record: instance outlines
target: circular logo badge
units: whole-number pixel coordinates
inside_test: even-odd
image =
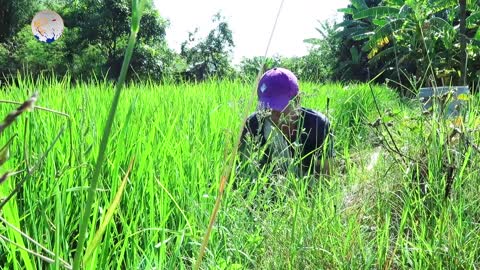
[[[47,43],[51,43],[59,39],[63,33],[64,27],[63,21],[61,17],[56,12],[49,10],[45,10],[37,13],[34,17],[31,24],[33,34],[37,40]]]

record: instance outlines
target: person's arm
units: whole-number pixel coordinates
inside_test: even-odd
[[[243,172],[246,168],[251,158],[252,145],[254,137],[253,129],[257,127],[256,120],[249,117],[246,121],[243,128],[240,140],[237,151],[238,160],[237,173]]]

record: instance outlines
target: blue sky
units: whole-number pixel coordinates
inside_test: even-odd
[[[170,47],[178,51],[180,47],[180,43],[188,38],[188,32],[198,27],[200,36],[205,36],[212,27],[211,18],[218,10],[225,16],[232,31],[235,44],[234,55],[234,63],[238,63],[242,56],[250,57],[264,55],[268,41],[281,1],[277,0],[245,0],[241,1],[217,0],[190,1],[186,0],[173,0],[169,1],[153,0],[162,17],[170,20],[170,26],[167,32],[167,40]],[[270,56],[277,54],[285,56],[300,56],[305,54],[309,48],[303,43],[303,39],[320,36],[314,28],[319,26],[318,20],[340,20],[342,15],[336,10],[347,6],[350,1],[344,0],[285,0],[268,54]]]

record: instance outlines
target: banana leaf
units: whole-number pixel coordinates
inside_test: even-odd
[[[388,20],[384,19],[373,19],[372,21],[374,25],[379,26],[383,26],[388,23]]]
[[[458,5],[458,1],[454,0],[435,0],[431,2],[431,6],[432,5],[428,10],[427,13],[427,17],[429,15],[435,14],[442,11],[456,7]]]
[[[352,8],[340,8],[342,9],[338,9],[337,12],[348,14],[353,15],[354,11],[354,9]]]
[[[303,42],[309,44],[315,45],[319,45],[321,43],[321,39],[317,38],[307,38],[309,39],[304,39]]]
[[[357,20],[367,18],[375,19],[384,18],[388,16],[395,16],[399,14],[400,10],[397,8],[382,6],[376,6],[378,7],[374,7],[359,11],[358,11],[353,14],[353,18]]]
[[[352,5],[357,9],[360,10],[367,9],[368,7],[364,0],[351,0]]]
[[[335,28],[342,28],[340,27],[346,28],[354,26],[363,26],[367,27],[371,25],[370,24],[360,21],[352,20],[348,20],[350,21],[344,21],[335,25]]]
[[[442,35],[442,40],[446,48],[450,49],[453,47],[453,43],[455,39],[456,33],[454,28],[452,24],[449,23],[443,19],[438,17],[434,17],[429,20],[429,22],[432,30],[436,33],[441,33]]]
[[[477,27],[480,22],[480,12],[473,12],[466,20],[466,24],[467,28],[471,29]]]
[[[380,61],[381,60],[385,61],[385,58],[392,59],[395,57],[394,54],[394,49],[396,49],[392,46],[383,50],[378,53],[373,57],[369,60],[369,63],[373,63],[372,64]]]
[[[480,41],[480,28],[479,28],[476,33],[474,37],[474,38],[476,41]]]
[[[363,40],[368,38],[374,34],[376,33],[372,31],[370,31],[368,32],[362,33],[354,35],[352,37],[353,40],[358,41]]]
[[[368,42],[363,46],[362,50],[365,51],[369,51],[377,47],[377,44],[379,40],[389,36],[391,35],[402,27],[404,23],[404,19],[398,19],[390,22],[383,26],[379,27],[375,30],[375,34],[371,36]]]
[[[334,35],[334,37],[339,38],[350,38],[354,36],[362,34],[368,31],[371,31],[371,29],[369,29],[362,27],[357,27],[353,28],[347,28],[337,32]]]
[[[350,50],[352,62],[354,64],[359,64],[360,62],[360,57],[361,59],[358,49],[355,47],[351,47]]]
[[[405,1],[403,0],[389,0],[385,1],[386,3],[386,5],[394,7],[398,7],[404,5]]]

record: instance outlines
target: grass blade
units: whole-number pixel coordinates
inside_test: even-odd
[[[21,235],[26,238],[26,239],[42,249],[50,255],[52,256],[56,256],[55,253],[49,250],[38,242],[36,241],[9,222],[2,217],[0,215],[0,220],[13,230]],[[28,252],[31,253],[36,256],[43,257],[45,256],[43,256],[34,252],[33,253],[28,251],[27,249],[22,247],[15,243],[11,243],[18,247],[23,249]],[[68,269],[69,269],[73,268],[64,260],[60,258],[59,257],[59,261]],[[11,242],[13,241],[9,240],[9,239],[5,241]],[[53,263],[53,262],[48,261],[48,262]]]
[[[7,115],[7,116],[4,120],[0,125],[0,134],[10,125],[14,122],[17,117],[24,112],[30,109],[32,109],[38,97],[38,93],[36,91],[28,100],[23,103],[14,111]]]
[[[0,210],[4,207],[7,202],[20,190],[22,186],[25,181],[29,180],[35,171],[43,162],[46,158],[48,154],[59,139],[63,133],[65,129],[65,127],[63,127],[59,133],[57,135],[53,141],[43,155],[39,160],[32,168],[33,169],[28,169],[28,175],[18,182],[15,188],[6,198],[1,201],[0,202]]]
[[[137,9],[134,5],[137,5],[138,0],[133,0],[132,27],[126,51],[119,78],[116,85],[115,93],[101,141],[97,161],[94,170],[93,176],[91,181],[84,213],[80,223],[79,240],[74,260],[73,269],[80,269],[81,258],[85,242],[87,225],[88,225],[92,206],[95,198],[95,193],[101,168],[104,161],[107,148],[108,141],[113,123],[118,105],[122,88],[125,81],[128,68],[136,41],[137,34],[139,29],[138,25],[142,15],[142,8]],[[142,7],[144,1],[140,1],[139,7]]]
[[[0,239],[1,239],[9,243],[26,252],[37,257],[46,262],[52,264],[55,262],[54,260],[50,258],[40,254],[34,251],[28,249],[18,244],[11,240],[0,234]],[[63,264],[63,266],[67,269],[72,269],[70,265],[66,264]]]
[[[132,169],[134,162],[134,158],[131,159],[128,169],[120,186],[118,189],[116,194],[109,208],[108,209],[104,219],[94,237],[91,243],[86,250],[83,262],[85,264],[89,262],[93,253],[99,244],[107,226],[112,218],[115,211],[121,200],[122,195],[128,180],[129,175]]]

